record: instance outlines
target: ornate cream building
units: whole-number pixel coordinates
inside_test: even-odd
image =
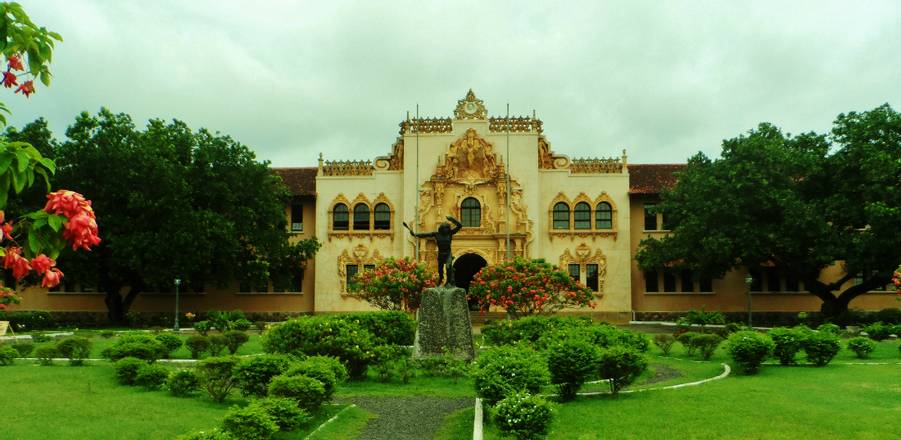
[[[437,259],[434,241],[413,239],[402,223],[409,223],[417,232],[434,230],[450,214],[464,222],[462,230],[454,237],[453,252],[457,283],[465,288],[479,268],[514,256],[541,258],[558,265],[596,292],[598,309],[575,311],[613,322],[660,317],[702,307],[729,312],[747,311],[746,271],[735,271],[718,280],[703,280],[686,273],[641,272],[633,258],[642,238],[668,233],[661,215],[647,213],[662,189],[673,184],[680,164],[628,165],[626,153],[609,158],[575,159],[554,152],[542,129],[542,122],[534,117],[490,117],[485,105],[471,90],[457,104],[449,118],[404,119],[389,155],[370,160],[344,161],[320,157],[317,168],[274,168],[295,196],[286,213],[294,239],[317,236],[324,245],[290,291],[276,291],[270,286],[251,290],[239,287],[182,293],[182,311],[240,309],[250,312],[327,313],[370,309],[367,304],[347,296],[347,281],[384,257],[417,257],[434,267]],[[769,268],[760,268],[751,287],[754,313],[793,314],[801,310],[818,311],[821,301],[803,290],[803,285]],[[23,303],[15,309],[104,313],[103,294],[82,288],[77,292],[49,292],[37,288],[23,295]],[[131,309],[141,312],[169,312],[174,304],[171,292],[140,294]],[[869,310],[897,306],[891,291],[876,291],[856,298],[850,307]]]

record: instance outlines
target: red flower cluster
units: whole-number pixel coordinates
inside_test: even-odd
[[[7,60],[7,69],[3,73],[2,80],[0,80],[5,88],[9,88],[18,84],[18,77],[12,71],[23,71],[24,69],[20,56],[16,54],[12,54]],[[14,93],[22,93],[27,97],[35,91],[33,81],[29,80],[21,84]]]
[[[899,265],[899,266],[893,273],[892,282],[897,289],[896,293],[900,296],[901,296],[901,265]]]
[[[408,258],[395,259],[389,258],[380,262],[372,269],[363,271],[357,274],[352,285],[348,286],[354,297],[364,300],[381,309],[415,311],[419,307],[423,290],[436,286],[435,273],[426,267],[425,263],[418,263]]]
[[[71,243],[73,251],[81,248],[87,250],[99,244],[101,240],[98,235],[98,228],[95,215],[90,202],[77,192],[66,190],[61,190],[48,194],[44,211],[49,213],[63,216],[68,219],[62,236]]]

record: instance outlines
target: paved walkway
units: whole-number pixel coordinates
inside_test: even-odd
[[[473,398],[469,397],[455,398],[439,397],[413,396],[411,397],[351,397],[336,399],[342,403],[353,403],[365,410],[377,415],[377,418],[372,419],[361,434],[359,440],[415,440],[432,439],[443,423],[446,416],[455,411],[473,405]]]

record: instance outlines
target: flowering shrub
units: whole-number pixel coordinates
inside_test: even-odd
[[[477,300],[481,310],[487,310],[491,307],[500,307],[513,317],[551,313],[566,307],[594,307],[594,293],[589,289],[570,277],[566,272],[559,270],[543,260],[529,260],[517,258],[512,261],[486,267],[475,275],[469,288],[469,295]]]
[[[476,392],[488,405],[493,405],[510,394],[519,391],[526,391],[530,393],[538,393],[543,385],[547,384],[550,379],[546,361],[539,353],[524,345],[497,347],[480,355],[474,366],[472,375]]]
[[[599,348],[584,339],[578,338],[571,338],[551,345],[547,353],[547,359],[551,382],[557,387],[561,402],[575,399],[578,391],[584,383],[597,369],[601,353]]]
[[[893,273],[892,282],[896,288],[896,292],[898,296],[898,300],[901,300],[901,264]]]
[[[799,330],[783,327],[777,327],[770,330],[768,333],[774,343],[774,350],[773,355],[778,358],[781,365],[790,365],[795,363],[795,357],[797,353],[801,348],[804,339],[806,334]]]
[[[732,334],[727,341],[727,350],[732,358],[741,368],[745,374],[755,374],[759,369],[763,361],[773,353],[774,347],[773,341],[766,335],[750,331],[740,331]]]
[[[494,420],[499,429],[504,433],[519,439],[527,439],[542,438],[547,432],[553,417],[551,406],[545,399],[538,395],[532,395],[527,392],[517,392],[510,395],[498,403],[495,409]]]
[[[389,310],[403,310],[411,312],[419,308],[423,290],[436,285],[435,273],[429,269],[424,263],[417,263],[408,258],[397,259],[389,258],[376,265],[373,269],[365,270],[357,274],[349,288],[354,297],[364,300],[379,308]]]
[[[374,361],[374,344],[372,334],[354,323],[325,316],[315,316],[295,319],[284,322],[273,327],[263,335],[262,344],[265,351],[271,353],[283,353],[301,356],[321,355],[335,357],[345,364],[351,377],[358,378],[364,375],[370,362]]]

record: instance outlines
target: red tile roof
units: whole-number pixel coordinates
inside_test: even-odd
[[[677,181],[675,173],[682,170],[686,164],[629,164],[628,169],[630,177],[630,194],[659,194],[663,189],[672,187]]]
[[[316,196],[316,178],[318,167],[303,167],[301,168],[272,168],[273,172],[279,175],[282,179],[292,195],[297,196]]]

